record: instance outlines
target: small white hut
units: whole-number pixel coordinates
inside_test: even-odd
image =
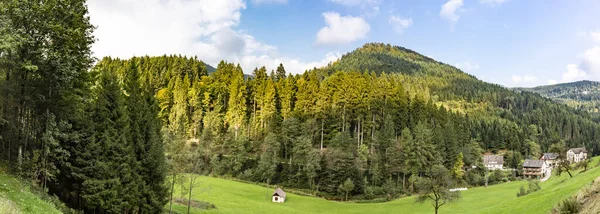
[[[272,197],[272,202],[280,203],[284,203],[286,198],[286,194],[281,188],[277,188],[273,194]]]

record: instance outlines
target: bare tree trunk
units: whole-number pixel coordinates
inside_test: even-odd
[[[172,205],[174,190],[175,182],[176,178],[176,174],[173,175],[172,184],[170,196],[169,211],[169,213],[172,213]]]
[[[194,175],[192,174],[190,174],[190,184],[188,198],[188,205],[187,214],[191,213],[190,212],[191,204],[191,198],[193,189],[194,179]]]
[[[323,150],[323,144],[324,128],[324,119],[322,119],[321,124],[321,134],[320,145],[320,149]]]

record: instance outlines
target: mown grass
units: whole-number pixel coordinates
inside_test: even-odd
[[[197,185],[196,189],[210,187],[211,191],[200,194],[194,194],[192,198],[212,203],[217,206],[217,210],[208,210],[210,211],[192,209],[193,213],[324,213],[433,213],[434,211],[430,203],[415,203],[414,197],[407,197],[384,203],[348,203],[324,200],[320,198],[303,196],[288,193],[286,203],[280,204],[270,202],[270,195],[273,189],[250,184],[209,177],[201,177],[202,182]],[[521,185],[527,187],[528,181],[510,182],[491,186],[474,188],[462,192],[462,198],[457,202],[445,205],[440,209],[440,213],[530,213],[534,214],[549,213],[555,204],[570,196],[600,176],[600,167],[595,167],[585,172],[573,172],[573,178],[569,178],[566,173],[561,176],[554,175],[547,181],[541,184],[542,190],[517,198],[516,194]],[[183,213],[187,212],[187,206],[174,204],[174,210]],[[595,166],[600,159],[596,157],[590,166]]]
[[[31,213],[38,214],[60,214],[61,212],[55,208],[53,204],[44,201],[37,195],[29,191],[29,186],[10,175],[0,172],[0,214],[7,214]]]

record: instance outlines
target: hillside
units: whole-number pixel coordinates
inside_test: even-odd
[[[200,182],[194,189],[211,189],[207,192],[194,194],[193,199],[207,201],[216,205],[218,210],[203,211],[192,208],[193,213],[263,213],[267,212],[298,213],[420,213],[432,213],[434,208],[428,203],[415,203],[415,197],[406,197],[383,203],[348,203],[324,200],[324,199],[307,196],[302,196],[288,192],[286,202],[282,204],[272,203],[269,196],[274,188],[267,188],[250,184],[210,177],[201,177]],[[545,214],[550,212],[554,205],[586,186],[600,175],[600,167],[595,167],[583,173],[577,171],[571,179],[566,173],[561,176],[553,175],[548,181],[541,183],[541,190],[522,197],[516,197],[519,187],[528,185],[528,181],[519,181],[503,183],[486,187],[470,188],[466,191],[461,192],[462,198],[457,202],[442,206],[440,213],[512,213]],[[183,206],[177,206],[176,210],[182,212],[188,210]],[[591,165],[595,165],[600,159],[596,157]]]
[[[28,186],[17,179],[0,171],[0,213],[5,214],[47,213],[48,214],[58,214],[63,213],[56,209],[54,205],[43,200],[37,195],[29,191]]]
[[[537,93],[544,97],[549,98],[558,102],[563,103],[574,108],[594,113],[598,113],[600,110],[600,82],[583,80],[583,81],[551,85],[541,86],[530,88],[515,88],[516,91],[527,91]]]
[[[351,180],[356,186],[351,195],[359,196],[372,191],[371,197],[380,197],[387,194],[394,195],[407,191],[406,180],[417,173],[426,173],[432,165],[440,164],[449,169],[457,162],[463,162],[465,166],[481,165],[480,153],[504,151],[507,168],[519,168],[519,163],[526,158],[537,157],[553,144],[563,142],[565,147],[585,146],[595,154],[600,152],[600,125],[592,120],[590,115],[530,92],[517,92],[495,84],[484,82],[454,67],[434,60],[405,48],[385,44],[369,43],[345,55],[339,60],[327,66],[307,71],[300,75],[287,75],[282,65],[272,76],[264,67],[253,69],[253,79],[245,78],[244,72],[237,64],[224,61],[219,64],[215,72],[208,76],[205,64],[196,59],[174,56],[150,57],[137,57],[127,60],[106,58],[97,64],[93,71],[118,74],[121,79],[116,82],[126,82],[125,78],[138,71],[144,82],[149,82],[160,110],[158,116],[164,125],[167,157],[174,167],[183,167],[182,171],[209,173],[255,182],[263,182],[301,189],[317,190],[324,196],[335,199],[341,197],[338,187],[346,180]],[[463,181],[475,186],[481,185],[481,171],[474,170],[463,177]],[[177,160],[180,155],[198,155],[194,160]],[[182,148],[180,141],[190,141],[190,149]]]

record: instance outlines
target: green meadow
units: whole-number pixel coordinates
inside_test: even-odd
[[[320,198],[303,196],[287,193],[286,202],[282,204],[272,203],[270,197],[273,189],[251,184],[210,177],[198,177],[199,184],[195,185],[195,189],[211,189],[207,192],[193,195],[192,199],[210,202],[217,206],[217,210],[204,210],[192,209],[192,213],[242,213],[432,213],[435,211],[429,203],[415,203],[414,197],[406,197],[383,203],[360,203],[329,201]],[[575,193],[580,189],[600,176],[600,167],[594,167],[585,172],[575,171],[571,179],[566,173],[560,176],[553,175],[549,180],[541,184],[542,190],[517,198],[516,194],[521,186],[527,187],[528,181],[521,181],[504,183],[487,187],[477,187],[462,192],[462,197],[459,201],[445,205],[440,209],[440,213],[549,213],[555,204]],[[183,213],[187,213],[187,206],[174,204],[174,210]],[[591,166],[595,166],[600,158],[595,158]]]
[[[0,172],[0,214],[21,214],[19,213],[27,214],[31,213],[40,214],[57,214],[62,213],[56,209],[54,205],[39,198],[39,196],[29,191],[29,186],[10,175]]]

